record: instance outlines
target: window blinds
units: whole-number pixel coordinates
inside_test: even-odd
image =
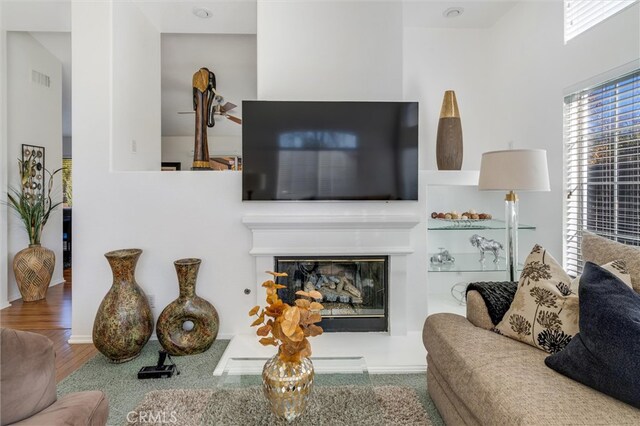
[[[564,0],[564,23],[565,43],[585,31],[634,3],[639,0]]]
[[[584,90],[565,97],[564,108],[565,170],[567,189],[565,205],[566,217],[566,265],[571,274],[581,273],[582,263],[580,247],[583,228],[624,244],[640,245],[640,69],[632,73],[590,89]]]

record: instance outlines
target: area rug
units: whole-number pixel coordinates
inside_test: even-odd
[[[109,414],[108,425],[122,425],[127,423],[127,418],[137,405],[141,403],[149,392],[163,390],[177,392],[176,388],[186,391],[200,391],[211,395],[212,390],[218,389],[219,377],[213,376],[213,372],[228,344],[226,340],[216,340],[208,351],[195,355],[174,357],[174,361],[178,364],[181,374],[168,379],[137,380],[137,372],[142,366],[155,365],[158,358],[158,351],[161,347],[157,341],[151,341],[144,347],[140,356],[132,361],[121,364],[111,364],[100,354],[89,360],[86,364],[59,383],[57,389],[59,397],[71,392],[99,389],[105,392],[109,400]],[[427,392],[426,374],[370,374],[371,384],[376,387],[395,386],[413,391],[434,426],[442,426],[443,422]],[[327,377],[326,384],[336,387],[354,384],[337,374],[335,378]],[[398,425],[411,424],[398,419]],[[256,385],[258,383],[248,383],[244,388]],[[249,422],[242,426],[250,426],[255,422]],[[182,423],[171,423],[178,426]]]
[[[142,401],[129,415],[127,421],[127,425],[165,425],[178,424],[186,426],[215,425],[315,425],[349,426],[356,425],[378,426],[387,425],[431,425],[429,417],[412,388],[393,386],[368,387],[358,386],[315,386],[305,414],[289,424],[272,414],[260,387],[254,386],[249,388],[221,390],[160,390],[147,393]]]

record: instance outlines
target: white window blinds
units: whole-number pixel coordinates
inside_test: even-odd
[[[564,25],[565,43],[585,31],[627,7],[639,0],[564,0]]]
[[[564,130],[566,161],[565,168],[567,189],[566,208],[566,263],[570,273],[577,274],[582,270],[581,245],[582,230],[585,229],[616,241],[631,245],[640,245],[640,69],[632,73],[590,89],[569,95],[564,99]]]

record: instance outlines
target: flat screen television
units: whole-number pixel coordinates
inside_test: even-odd
[[[242,153],[243,163],[243,200],[250,201],[366,200],[418,200],[418,102],[413,102],[243,101]]]

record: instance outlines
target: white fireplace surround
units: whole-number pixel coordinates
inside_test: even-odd
[[[420,221],[419,215],[296,215],[250,214],[243,217],[242,221],[252,232],[252,242],[250,253],[255,259],[255,295],[257,304],[261,304],[266,296],[261,284],[267,277],[264,271],[273,270],[275,256],[333,255],[337,256],[360,255],[384,255],[389,257],[388,294],[389,332],[340,332],[326,333],[312,342],[314,357],[364,356],[370,373],[399,373],[422,372],[426,370],[425,355],[420,333],[408,327],[408,307],[411,299],[407,277],[407,257],[413,253],[416,241],[412,241],[412,234]],[[274,347],[262,347],[257,343],[255,334],[236,334],[229,344],[215,370],[213,375],[221,375],[228,360],[233,357],[269,357],[274,355]]]
[[[260,285],[265,279],[264,271],[274,270],[274,256],[295,256],[332,255],[336,256],[369,255],[389,256],[388,295],[389,336],[402,336],[407,334],[407,256],[414,251],[411,242],[411,230],[421,222],[419,216],[411,215],[391,215],[387,216],[361,215],[245,215],[241,221],[252,231],[252,243],[250,254],[255,257],[256,285],[256,296],[258,300],[263,300],[264,290]]]

